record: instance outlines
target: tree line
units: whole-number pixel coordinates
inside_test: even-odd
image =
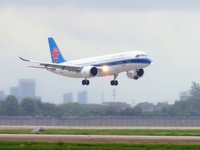
[[[97,117],[118,116],[123,116],[132,115],[136,116],[136,115],[141,113],[142,109],[138,107],[134,108],[131,107],[124,110],[122,110],[117,107],[108,106],[100,105],[82,105],[78,103],[69,103],[61,104],[57,105],[52,103],[43,102],[39,100],[28,97],[25,98],[20,102],[19,103],[15,96],[10,95],[4,100],[0,101],[0,116],[3,117],[21,117],[19,116],[28,117]]]
[[[143,110],[139,107],[132,107],[122,108],[114,106],[96,105],[82,105],[78,103],[71,103],[59,104],[59,105],[51,103],[43,102],[39,100],[28,97],[24,98],[20,103],[15,96],[10,95],[4,100],[0,100],[0,116],[3,117],[60,117],[66,117],[64,118],[71,117],[200,117],[200,87],[199,83],[193,82],[191,88],[191,96],[189,96],[187,100],[182,101],[178,100],[173,104],[167,104],[160,109],[146,112],[148,111]]]

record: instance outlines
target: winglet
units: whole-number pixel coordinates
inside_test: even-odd
[[[50,51],[51,59],[52,59],[52,63],[59,63],[66,62],[59,49],[56,43],[52,37],[49,37],[48,39]]]
[[[19,56],[20,59],[24,61],[30,62],[30,60],[26,59],[23,58]]]

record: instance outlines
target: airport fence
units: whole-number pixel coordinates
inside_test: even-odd
[[[200,118],[120,118],[122,117],[116,118],[53,118],[55,117],[49,118],[19,118],[1,117],[0,120],[0,126],[162,126],[170,126],[191,127],[199,127],[200,125]]]

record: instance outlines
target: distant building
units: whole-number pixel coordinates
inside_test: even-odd
[[[20,79],[19,82],[19,93],[20,97],[24,97],[22,98],[27,97],[36,97],[35,94],[35,80],[31,79]]]
[[[0,100],[4,100],[6,97],[6,96],[3,90],[1,90],[0,93]]]
[[[87,104],[88,102],[88,92],[86,91],[81,91],[83,92],[78,92],[78,103],[81,104]]]
[[[191,96],[190,91],[181,91],[180,94],[180,100],[185,101],[186,100]]]
[[[19,92],[19,87],[10,87],[10,95],[12,95],[16,97],[18,99],[20,97]]]
[[[37,99],[41,99],[40,97],[36,97],[35,90],[35,80],[31,79],[21,79],[20,78],[19,83],[17,87],[11,87],[10,90],[10,95],[11,95],[15,96],[20,102],[23,98],[28,97]]]
[[[66,103],[73,102],[73,93],[69,92],[71,93],[67,93],[63,94],[63,103]]]

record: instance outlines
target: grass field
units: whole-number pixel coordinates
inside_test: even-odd
[[[198,150],[200,149],[200,145],[181,145],[175,144],[177,145],[158,144],[111,144],[113,143],[108,144],[98,143],[94,144],[86,143],[64,143],[60,142],[56,143],[50,142],[0,142],[0,149],[3,150],[67,150],[113,150],[158,150]]]
[[[161,136],[200,136],[200,130],[194,129],[196,130],[190,129],[187,130],[183,129],[177,129],[179,130],[173,129],[132,129],[47,129],[43,132],[39,133],[40,134],[54,134],[75,135],[142,135]],[[33,134],[35,133],[31,133],[31,129],[1,129],[0,132],[0,134]]]

